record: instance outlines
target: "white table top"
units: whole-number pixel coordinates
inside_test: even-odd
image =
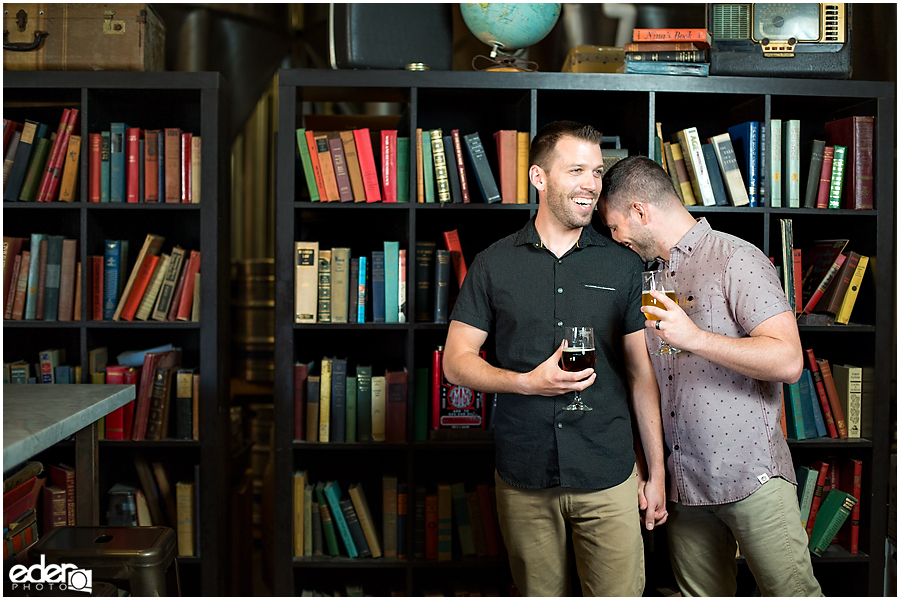
[[[136,397],[135,385],[87,384],[68,385],[36,384],[3,384],[3,472],[12,468],[103,417]]]

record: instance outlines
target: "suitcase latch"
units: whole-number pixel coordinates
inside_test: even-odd
[[[16,13],[16,18],[17,28],[20,33],[25,31],[28,19],[27,14],[24,10],[19,10],[17,14]]]
[[[111,10],[104,10],[103,13],[104,20],[103,27],[103,34],[114,34],[121,35],[125,33],[125,20],[113,20],[113,16],[115,15],[115,11]]]

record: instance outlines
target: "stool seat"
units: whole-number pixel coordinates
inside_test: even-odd
[[[81,569],[91,569],[93,577],[99,580],[121,580],[129,582],[132,596],[160,596],[166,594],[166,571],[175,560],[177,551],[176,531],[167,527],[88,527],[66,526],[55,528],[35,543],[31,556],[45,555],[47,564],[70,563]]]

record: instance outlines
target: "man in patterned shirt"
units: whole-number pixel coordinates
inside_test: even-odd
[[[813,572],[798,506],[795,475],[790,452],[780,426],[781,382],[796,382],[802,374],[803,356],[796,321],[771,263],[759,249],[744,240],[711,229],[705,219],[695,220],[682,204],[666,172],[647,156],[623,159],[605,175],[598,210],[616,241],[634,251],[646,262],[658,259],[672,272],[678,304],[655,291],[653,295],[666,309],[644,306],[640,309],[661,319],[644,323],[649,350],[657,349],[663,339],[682,353],[652,357],[661,395],[664,436],[670,454],[667,459],[669,511],[668,534],[671,563],[681,590],[685,596],[734,596],[736,592],[736,541],[764,596],[815,596],[823,594]]]

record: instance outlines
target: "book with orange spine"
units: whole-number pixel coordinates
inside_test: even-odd
[[[43,201],[49,186],[49,181],[52,175],[52,165],[59,153],[60,149],[60,143],[67,127],[71,114],[72,109],[64,109],[53,143],[51,147],[49,157],[45,165],[38,190],[38,192],[35,197],[35,201]]]
[[[657,28],[643,29],[635,28],[633,31],[632,42],[688,42],[692,43],[701,49],[709,48],[711,41],[710,33],[706,29],[698,28]]]
[[[125,155],[125,178],[126,192],[125,201],[128,203],[138,203],[140,200],[140,167],[139,162],[142,158],[140,155],[140,143],[142,131],[139,127],[131,127],[126,130]]]
[[[75,128],[80,109],[71,109],[69,115],[68,123],[62,133],[62,139],[57,136],[58,149],[55,160],[52,160],[49,166],[52,170],[50,172],[46,189],[43,196],[39,196],[39,201],[50,202],[55,200],[58,194],[61,181],[63,167],[69,140]]]
[[[120,318],[130,321],[134,319],[135,313],[152,278],[155,269],[160,257],[156,255],[148,253],[141,264],[135,280],[121,313]]]
[[[194,296],[195,276],[200,270],[200,263],[201,257],[199,251],[192,251],[188,264],[185,269],[185,273],[186,277],[176,315],[176,320],[191,321],[191,310]]]
[[[353,130],[354,138],[362,176],[366,197],[366,202],[378,202],[382,201],[378,175],[375,163],[370,131],[367,127]]]

